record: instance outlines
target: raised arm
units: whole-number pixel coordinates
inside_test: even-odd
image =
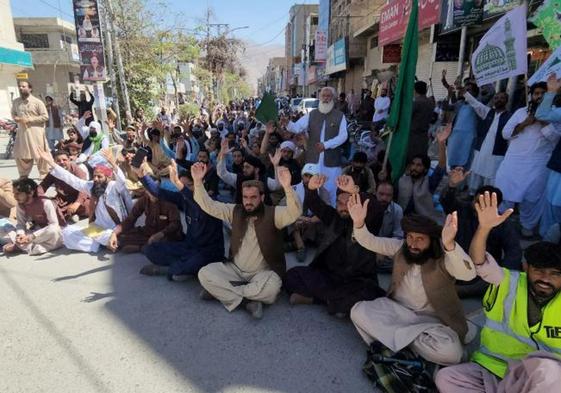
[[[287,126],[287,130],[290,132],[297,134],[307,131],[309,122],[309,114],[307,114],[299,119],[298,121],[294,122],[290,121]]]
[[[35,150],[35,154],[46,162],[48,166],[52,168],[50,174],[59,179],[78,191],[91,196],[91,189],[93,182],[84,180],[79,178],[56,164],[51,156],[50,152],[41,150],[37,147]]]
[[[279,230],[295,222],[302,214],[302,205],[299,199],[291,185],[291,175],[289,169],[284,167],[278,167],[278,175],[279,181],[286,195],[286,206],[279,206],[275,207],[275,212],[274,217],[275,225]]]
[[[475,112],[481,119],[485,119],[490,111],[492,109],[491,108],[481,103],[468,92],[465,92],[464,96],[467,103],[473,108]]]
[[[448,214],[446,220],[445,224],[442,230],[442,246],[445,252],[444,265],[449,274],[454,278],[465,281],[470,281],[476,277],[476,271],[472,261],[468,254],[455,242],[458,226],[457,212],[453,212],[452,214]]]
[[[201,208],[205,212],[210,215],[228,223],[231,224],[233,219],[234,204],[228,204],[215,201],[209,195],[204,187],[203,180],[207,170],[206,165],[202,163],[196,163],[191,166],[191,171],[194,183],[194,200]]]
[[[548,88],[548,92],[544,96],[542,101],[536,112],[536,117],[538,120],[550,122],[561,122],[561,107],[553,107],[553,101],[555,97],[561,88],[561,78],[559,81],[554,73],[548,76],[547,84]]]
[[[360,195],[357,193],[350,197],[347,205],[349,213],[353,221],[353,236],[362,247],[381,255],[392,257],[397,253],[402,246],[404,241],[400,239],[386,238],[378,237],[368,231],[365,222],[367,216],[369,200],[367,200],[363,203],[361,203]]]
[[[504,274],[497,264],[488,264],[489,256],[486,252],[486,244],[489,234],[493,228],[503,223],[512,213],[514,209],[508,209],[501,215],[498,214],[498,206],[497,197],[495,193],[491,195],[485,191],[484,195],[480,195],[479,200],[475,206],[479,221],[479,225],[473,237],[470,247],[469,253],[477,269],[478,275],[487,282],[497,285],[502,281]]]

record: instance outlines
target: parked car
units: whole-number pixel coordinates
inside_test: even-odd
[[[299,111],[300,110],[299,105],[302,100],[302,98],[292,98],[290,101],[290,111],[294,113]]]
[[[305,114],[309,114],[313,109],[317,109],[319,105],[319,99],[313,98],[305,98],[300,102],[298,110],[304,113]]]

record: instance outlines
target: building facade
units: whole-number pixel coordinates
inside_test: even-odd
[[[65,110],[71,109],[67,99],[72,89],[79,85],[80,61],[74,24],[55,17],[42,17],[38,18],[14,18],[13,23],[18,41],[22,43],[26,51],[32,54],[34,69],[29,72],[29,79],[33,86],[34,95],[42,99],[48,96],[53,97],[58,105]]]
[[[24,46],[17,41],[12,18],[11,8],[9,2],[0,2],[0,118],[10,118],[11,106],[13,100],[19,96],[17,85],[17,74],[29,72],[33,67],[31,54],[24,51]],[[24,74],[19,76],[25,77]]]

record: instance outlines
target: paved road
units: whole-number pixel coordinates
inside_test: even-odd
[[[17,256],[11,257],[0,256],[0,392],[119,392],[244,392],[353,393],[374,391],[372,386],[360,372],[365,353],[365,346],[349,321],[342,321],[331,317],[319,306],[290,307],[284,295],[276,305],[266,308],[263,321],[254,321],[243,311],[228,312],[217,302],[204,302],[198,299],[199,285],[195,280],[179,283],[139,275],[138,271],[147,261],[142,255],[91,255],[60,250],[40,257]],[[13,161],[0,160],[0,177],[16,178],[17,172]],[[6,138],[0,138],[1,152]],[[467,309],[477,307],[472,302]]]

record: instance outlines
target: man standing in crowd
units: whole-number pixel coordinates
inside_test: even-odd
[[[314,259],[310,265],[294,267],[287,272],[285,286],[290,295],[290,304],[311,304],[315,303],[326,304],[329,313],[338,317],[346,317],[356,302],[364,300],[371,300],[384,295],[385,291],[379,287],[376,269],[376,255],[355,242],[352,235],[353,225],[347,209],[347,202],[351,196],[359,194],[359,188],[355,186],[349,176],[341,176],[338,180],[339,188],[336,209],[321,201],[318,191],[324,185],[325,177],[316,175],[311,178],[308,184],[304,203],[321,221],[325,229]],[[384,206],[373,200],[369,210],[366,225],[374,233],[378,233],[383,217]]]
[[[331,205],[335,207],[336,195],[336,179],[341,174],[342,156],[342,151],[340,146],[346,142],[348,136],[347,131],[347,122],[345,117],[342,112],[334,108],[334,98],[336,94],[335,90],[330,87],[324,87],[320,92],[320,100],[319,107],[301,118],[296,122],[290,122],[287,127],[288,131],[298,134],[303,132],[307,132],[308,138],[304,153],[305,163],[315,163],[319,165],[320,172],[327,177],[325,188],[329,192]]]
[[[346,94],[343,92],[341,92],[335,106],[337,110],[341,111],[345,116],[349,116],[349,107],[348,103],[346,99]]]
[[[372,121],[380,125],[384,124],[386,119],[388,116],[391,103],[390,99],[387,95],[388,91],[387,88],[382,88],[381,91],[380,96],[376,98],[374,104],[374,108],[375,112]]]
[[[413,108],[407,158],[410,161],[415,155],[426,154],[428,149],[428,132],[431,120],[433,118],[434,102],[427,97],[427,84],[423,81],[417,81],[414,85],[414,95]]]
[[[12,231],[8,235],[10,242],[3,247],[4,253],[13,253],[19,251],[23,251],[30,255],[38,255],[61,247],[63,243],[61,231],[61,227],[66,224],[62,215],[53,201],[38,194],[38,187],[34,180],[25,178],[13,182],[14,196],[17,201],[17,222],[16,231]]]
[[[286,269],[281,229],[295,222],[302,212],[302,206],[291,186],[291,177],[288,168],[278,168],[278,179],[286,194],[286,207],[272,207],[264,205],[264,186],[259,180],[247,181],[242,184],[243,204],[226,204],[214,201],[208,195],[202,183],[207,167],[201,163],[196,163],[191,168],[192,176],[195,184],[194,199],[205,212],[224,221],[232,227],[230,246],[230,261],[213,263],[202,268],[198,273],[199,280],[204,289],[203,298],[216,298],[225,306],[228,311],[232,311],[244,302],[247,311],[257,320],[263,316],[263,304],[273,304],[279,294]]]
[[[406,216],[401,223],[406,236],[406,240],[379,238],[370,233],[365,224],[369,201],[361,204],[359,196],[354,196],[349,203],[349,211],[354,224],[354,237],[364,247],[379,254],[392,257],[394,262],[391,283],[387,297],[357,303],[351,311],[351,318],[360,335],[368,345],[378,341],[395,353],[408,347],[419,356],[430,362],[445,365],[460,363],[463,353],[463,344],[471,341],[476,332],[469,331],[462,304],[459,299],[454,285],[456,279],[468,281],[475,277],[475,270],[469,257],[454,240],[458,225],[456,214],[449,215],[443,229],[428,217],[417,215]]]
[[[557,143],[547,164],[549,171],[544,200],[544,209],[540,223],[540,236],[545,237],[554,225],[560,226],[561,222],[561,139]],[[561,79],[557,79],[556,74],[551,74],[548,78],[547,84],[548,90],[536,112],[536,117],[538,120],[551,122],[561,134],[561,106],[558,100],[554,106],[554,100],[559,99],[561,91]]]
[[[504,207],[514,207],[515,204],[519,203],[521,232],[524,237],[532,237],[544,210],[544,194],[548,170],[546,166],[554,147],[560,136],[553,125],[535,119],[535,113],[547,88],[546,82],[538,82],[530,87],[531,100],[528,107],[518,109],[512,116],[503,129],[503,137],[510,142],[504,159],[497,172],[496,179],[496,185],[503,193]]]
[[[72,103],[78,107],[78,111],[79,113],[77,117],[82,118],[86,112],[92,112],[93,108],[93,104],[95,100],[94,96],[85,90],[80,90],[79,99],[80,100],[76,100],[73,93],[70,94],[69,99]],[[94,120],[93,117],[85,117],[85,125],[89,125],[90,122]],[[91,98],[87,99],[86,95],[89,95]]]
[[[54,104],[54,99],[50,96],[45,96],[45,102],[49,117],[48,121],[46,134],[49,147],[52,151],[54,149],[57,142],[63,139],[62,124],[62,114],[60,113],[60,109],[58,105]]]
[[[46,192],[51,186],[55,186],[56,194],[54,201],[61,210],[67,222],[76,222],[88,216],[89,197],[86,193],[80,192],[61,180],[49,173],[42,181],[39,186],[42,192]],[[87,174],[75,163],[70,160],[68,152],[60,150],[54,153],[53,157],[57,165],[58,165],[73,175],[83,180],[87,180]]]
[[[14,148],[14,155],[19,175],[22,179],[28,177],[32,169],[35,159],[41,179],[48,173],[48,165],[35,154],[35,149],[48,150],[47,142],[45,132],[45,124],[49,118],[47,110],[43,102],[31,94],[32,90],[32,86],[28,81],[20,80],[18,86],[20,97],[14,100],[11,113],[13,119],[18,125]]]
[[[372,93],[370,90],[366,90],[362,99],[360,105],[358,109],[358,120],[362,122],[368,122],[372,121],[374,113],[374,100],[372,97]],[[320,100],[321,98],[321,92],[320,94]]]
[[[511,114],[507,109],[508,99],[508,94],[505,92],[496,93],[493,99],[493,109],[481,103],[468,92],[464,95],[467,103],[472,106],[475,112],[482,120],[478,122],[473,161],[470,169],[471,175],[469,181],[469,188],[472,195],[480,186],[494,185],[497,170],[504,158],[508,145],[507,141],[503,138],[502,133],[504,127],[510,118]]]
[[[161,188],[146,172],[148,165],[142,165],[139,171],[143,184],[150,193],[165,201],[173,203],[184,213],[186,224],[186,234],[181,242],[158,241],[146,246],[141,250],[152,263],[143,267],[139,273],[150,276],[166,274],[170,279],[179,281],[188,276],[196,275],[201,267],[224,258],[224,242],[222,221],[204,212],[198,204],[194,201],[193,196],[194,185],[190,170],[182,170],[178,172],[177,165],[172,161],[169,171],[170,175],[170,180],[175,186],[178,191],[172,191]]]
[[[90,195],[90,202],[88,210],[90,216],[88,228],[84,228],[77,224],[66,227],[62,234],[65,247],[71,249],[87,252],[98,252],[100,245],[106,246],[111,251],[116,252],[118,245],[117,240],[111,238],[112,233],[115,226],[121,224],[131,210],[133,205],[131,197],[126,188],[125,178],[122,172],[118,167],[110,151],[102,151],[102,155],[112,167],[99,164],[93,169],[93,181],[86,181],[77,177],[60,166],[56,164],[48,152],[37,152],[53,168],[51,172],[52,175],[80,192]],[[115,180],[111,179],[115,172]]]
[[[440,183],[446,171],[446,140],[450,134],[450,125],[441,132],[437,134],[439,158],[437,167],[433,170],[432,174],[428,175],[430,168],[430,158],[424,153],[413,156],[409,163],[409,174],[405,174],[399,179],[398,186],[398,202],[406,215],[410,213],[415,213],[430,217],[438,220],[439,216],[434,207],[433,194]]]
[[[502,224],[512,212],[512,208],[499,216],[497,195],[486,193],[480,196],[476,207],[479,225],[470,248],[470,253],[479,276],[491,284],[483,300],[483,308],[486,320],[482,330],[480,348],[472,355],[471,362],[441,369],[436,376],[436,383],[441,393],[512,392],[557,392],[561,381],[561,342],[558,328],[561,324],[561,250],[559,245],[547,242],[538,242],[528,247],[525,252],[524,272],[500,268],[494,258],[486,252],[486,242],[492,229]]]

